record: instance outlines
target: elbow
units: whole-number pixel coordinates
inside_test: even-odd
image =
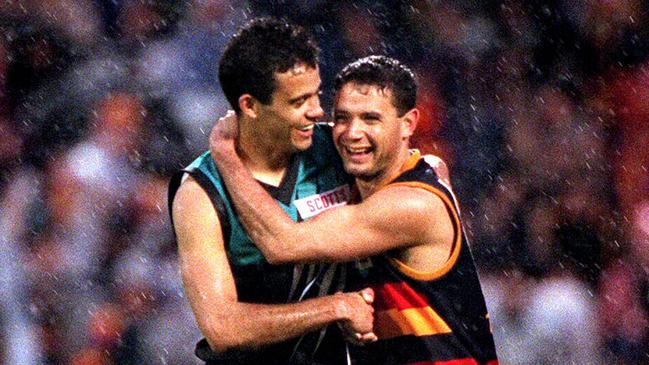
[[[270,265],[280,265],[285,263],[285,262],[278,258],[274,256],[270,255],[265,255],[266,259]]]
[[[300,259],[297,243],[300,241],[284,237],[278,237],[268,241],[260,247],[265,258],[272,265],[278,265],[297,262],[295,261],[301,261]]]
[[[264,255],[269,264],[274,265],[278,265],[285,264],[297,261],[295,260],[291,260],[291,256],[281,252],[276,252],[273,250],[268,251],[270,252],[264,252]]]
[[[303,247],[295,246],[290,248],[265,251],[264,255],[267,261],[272,265],[279,265],[291,263],[301,263],[324,262],[333,262],[344,261],[338,257],[327,252],[322,252],[315,249],[311,249],[306,245]]]
[[[209,331],[205,331],[203,334],[211,350],[217,353],[224,353],[233,350],[238,349],[242,349],[245,347],[242,341],[242,336],[236,333],[225,328],[214,328]]]
[[[206,337],[207,342],[211,350],[216,353],[221,354],[237,349],[241,349],[241,347],[233,343],[225,341],[215,338],[210,338]]]
[[[294,229],[288,232],[280,234],[264,242],[260,247],[267,261],[273,265],[278,265],[292,263],[333,262],[341,261],[338,254],[321,245],[319,241],[315,240],[312,233],[301,229]]]
[[[217,326],[215,326],[208,329],[202,331],[205,338],[211,350],[218,353],[222,353],[234,348],[234,344],[228,339],[227,332]]]
[[[224,341],[218,336],[207,336],[206,334],[205,338],[210,348],[213,352],[219,353],[223,353],[234,348],[236,347],[232,344],[228,342]]]

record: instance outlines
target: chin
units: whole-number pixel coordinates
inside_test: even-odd
[[[373,178],[375,174],[371,171],[371,169],[361,166],[353,164],[347,164],[349,163],[345,164],[344,165],[345,172],[354,177],[363,180],[365,180]]]
[[[311,147],[313,142],[311,138],[310,140],[297,143],[293,143],[293,146],[294,150],[300,152],[300,151],[304,151],[310,148]]]

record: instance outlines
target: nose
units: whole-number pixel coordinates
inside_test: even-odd
[[[310,107],[308,111],[307,112],[307,117],[310,119],[318,119],[323,117],[324,115],[324,111],[322,107],[321,108],[320,100],[318,95],[315,95],[312,102],[310,103]]]
[[[364,124],[361,120],[357,118],[353,118],[348,124],[347,122],[347,127],[344,134],[349,139],[354,140],[361,139],[363,135],[364,131]]]

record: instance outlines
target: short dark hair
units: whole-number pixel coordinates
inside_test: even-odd
[[[391,89],[393,97],[393,103],[400,116],[404,114],[415,107],[417,101],[418,83],[415,74],[406,66],[397,60],[386,56],[378,55],[373,55],[356,60],[344,67],[336,76],[334,82],[334,88],[335,92],[339,92],[344,85],[351,82],[366,85],[375,85],[383,89]]]
[[[229,42],[219,64],[219,79],[224,93],[229,102],[236,112],[240,111],[238,100],[240,96],[246,93],[250,94],[264,104],[269,104],[272,100],[272,95],[276,87],[274,72],[280,73],[285,72],[295,65],[302,63],[315,68],[318,62],[319,50],[315,42],[304,28],[279,19],[266,17],[254,19],[241,27]]]

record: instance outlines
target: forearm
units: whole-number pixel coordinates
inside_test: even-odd
[[[420,189],[387,189],[375,195],[379,198],[369,198],[361,204],[349,205],[329,210],[310,220],[298,223],[293,221],[280,206],[253,178],[232,147],[219,146],[215,154],[217,163],[236,207],[240,219],[250,236],[269,262],[274,263],[323,261],[328,262],[346,261],[366,257],[395,248],[416,244],[428,234],[422,231],[428,225],[421,225],[422,221],[430,216],[428,204],[434,196]]]
[[[232,141],[221,144],[211,144],[212,152],[238,213],[241,221],[252,239],[270,263],[327,261],[328,262],[345,261],[369,256],[396,248],[412,246],[433,241],[429,224],[421,224],[439,215],[448,218],[446,207],[440,198],[424,189],[405,187],[383,189],[359,204],[345,206],[323,212],[313,219],[298,223],[293,221],[280,206],[253,178],[234,150]]]
[[[211,326],[209,333],[204,333],[211,347],[216,351],[221,352],[234,349],[254,349],[262,346],[280,342],[311,332],[316,331],[332,323],[349,320],[350,316],[350,310],[346,302],[353,293],[340,294],[289,304],[271,304],[235,303],[228,305],[228,310],[212,320],[218,321]]]

